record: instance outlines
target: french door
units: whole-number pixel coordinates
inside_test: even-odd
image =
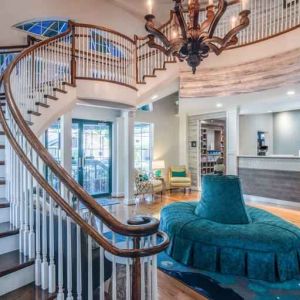
[[[72,175],[83,187],[89,194],[95,197],[110,194],[111,192],[112,156],[112,124],[109,122],[103,122],[82,120],[74,119],[72,126]]]

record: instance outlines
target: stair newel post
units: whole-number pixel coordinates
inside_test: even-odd
[[[142,293],[141,284],[141,259],[138,257],[137,257],[133,259],[132,272],[132,289],[131,287],[132,293],[132,300],[141,300],[142,298],[141,291]],[[134,239],[133,237],[133,248],[136,249],[140,249],[140,239],[139,237],[135,237]]]
[[[75,85],[76,81],[76,28],[74,23],[70,21],[69,23],[69,27],[70,25],[72,29],[72,40],[71,57],[71,84],[74,85]]]
[[[144,271],[144,266],[143,269],[141,263],[145,264],[143,258],[138,257],[134,257],[133,260],[132,264],[131,281],[131,299],[134,300],[139,300],[146,299],[145,286],[145,280],[146,282],[145,274],[142,275],[142,271]],[[147,224],[150,220],[145,217],[141,216],[135,216],[128,220],[128,224],[133,226],[137,226],[137,225],[141,226]],[[133,249],[141,249],[141,243],[142,239],[144,242],[144,237],[140,238],[142,237],[136,236],[138,237],[133,237]],[[142,277],[143,277],[144,282],[142,284]]]

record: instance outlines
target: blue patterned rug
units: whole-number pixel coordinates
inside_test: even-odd
[[[289,281],[282,283],[272,283],[254,280],[250,280],[244,277],[232,276],[197,270],[178,263],[165,253],[161,253],[158,257],[158,266],[160,270],[172,277],[180,281],[191,288],[198,293],[212,300],[239,300],[243,299],[248,300],[300,300],[300,279]]]

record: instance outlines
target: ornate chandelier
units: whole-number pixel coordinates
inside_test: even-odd
[[[204,58],[208,57],[210,51],[213,51],[216,55],[220,55],[225,49],[238,43],[238,39],[237,34],[249,25],[249,17],[250,11],[248,8],[248,0],[242,0],[242,10],[239,14],[239,17],[232,17],[231,22],[231,27],[228,32],[223,38],[214,35],[218,24],[225,12],[228,5],[226,0],[218,0],[218,5],[214,6],[214,0],[208,0],[208,4],[206,7],[206,20],[199,20],[200,10],[200,0],[189,0],[187,12],[183,6],[184,0],[173,0],[175,3],[174,10],[172,14],[173,18],[173,30],[172,37],[168,38],[160,29],[156,28],[154,23],[155,17],[152,13],[152,0],[148,0],[149,12],[145,17],[146,21],[145,29],[149,32],[148,39],[148,43],[149,47],[158,49],[168,56],[172,55],[176,57],[181,61],[187,61],[188,65],[192,67],[193,74]],[[186,12],[188,15],[186,22],[184,15]],[[154,41],[156,37],[160,42]]]

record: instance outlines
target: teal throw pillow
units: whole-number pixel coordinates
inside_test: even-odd
[[[181,171],[177,172],[176,171],[172,171],[172,177],[186,177],[186,172],[185,171]]]

